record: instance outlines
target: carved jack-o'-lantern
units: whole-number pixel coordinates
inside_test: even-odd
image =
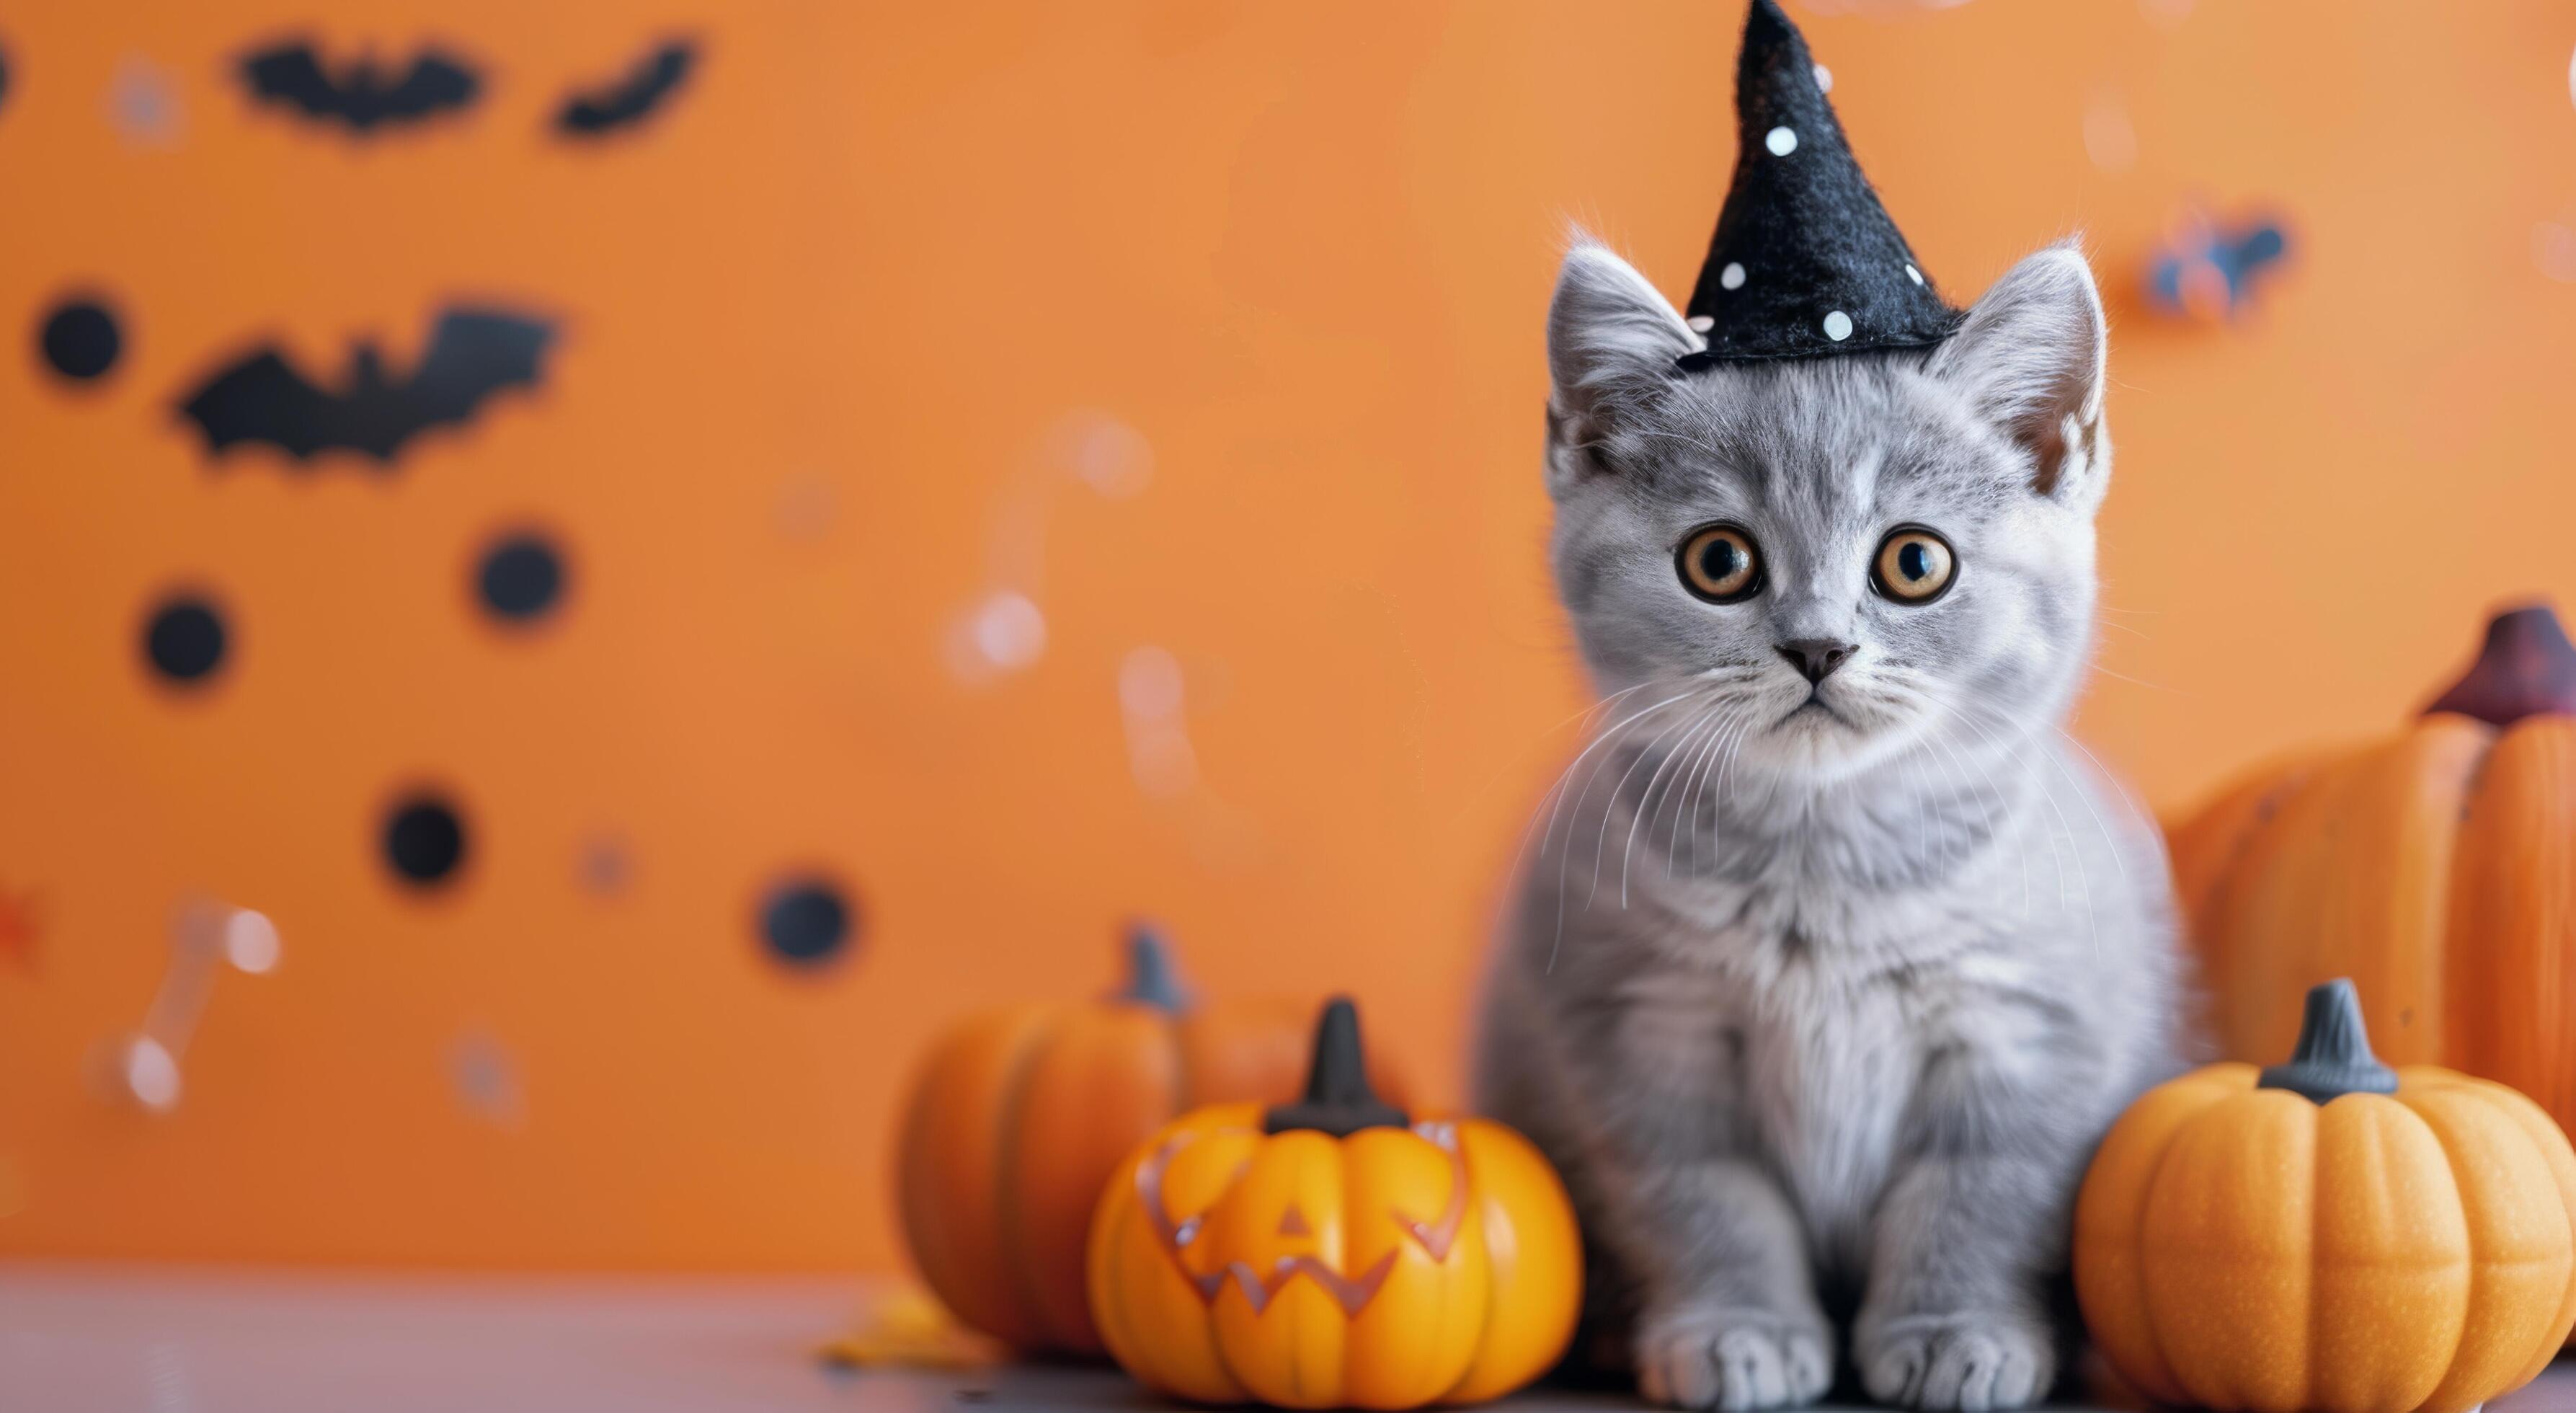
[[[1379,1099],[1367,1083],[1354,1007],[1336,999],[1323,1012],[1305,1100],[1287,1106],[1221,1105],[1199,1110],[1168,1126],[1130,1157],[1104,1194],[1091,1231],[1089,1266],[1092,1312],[1111,1351],[1130,1373],[1161,1392],[1212,1403],[1252,1400],[1289,1407],[1403,1408],[1495,1398],[1537,1377],[1563,1353],[1579,1310],[1581,1257],[1574,1219],[1559,1179],[1531,1144],[1504,1126],[1474,1119],[1412,1119]]]

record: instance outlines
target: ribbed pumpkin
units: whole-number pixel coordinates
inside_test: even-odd
[[[927,1285],[962,1322],[1023,1351],[1095,1356],[1103,1350],[1084,1293],[1084,1245],[1090,1219],[1106,1180],[1133,1147],[1179,1113],[1214,1101],[1280,1102],[1295,1096],[1304,1067],[1311,999],[1252,999],[1192,1003],[1179,986],[1162,942],[1141,928],[1129,937],[1130,978],[1118,992],[1100,1001],[1017,1005],[969,1018],[934,1043],[913,1079],[898,1149],[898,1195],[906,1244]]]
[[[2527,1383],[2552,1359],[2576,1318],[2576,1153],[2546,1113],[2510,1088],[2427,1066],[2392,1072],[2372,1057],[2351,983],[2339,980],[2311,991],[2294,1060],[2280,1067],[2218,1063],[2149,1092],[2117,1122],[2095,1157],[2078,1199],[2073,1257],[2077,1292],[2095,1344],[2114,1367],[2154,1401],[2262,1413],[2458,1413]]]
[[[1537,1150],[1509,1128],[1476,1119],[1413,1119],[1379,1099],[1365,1080],[1356,1010],[1337,1000],[1321,1016],[1306,1097],[1292,1106],[1221,1105],[1187,1115],[1138,1148],[1104,1193],[1090,1239],[1091,1304],[1113,1354],[1132,1375],[1159,1392],[1205,1402],[1390,1409],[1491,1400],[1525,1384],[1557,1362],[1571,1337],[1580,1301],[1582,1264],[1576,1225],[1561,1182]]]
[[[2169,833],[2183,908],[2216,1008],[2211,1019],[2225,1055],[2247,1059],[2282,1054],[2290,1043],[2300,992],[2325,978],[2346,974],[2359,981],[2373,1035],[2393,1063],[2440,1063],[2518,1088],[2565,1125],[2576,1126],[2576,651],[2550,609],[2530,606],[2494,617],[2482,652],[2465,675],[2399,735],[2343,751],[2310,754],[2253,773]]]

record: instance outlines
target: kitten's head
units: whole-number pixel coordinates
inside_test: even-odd
[[[1736,770],[1835,781],[1929,741],[1972,745],[2055,720],[2066,708],[2089,649],[2095,589],[2093,515],[2107,484],[2110,448],[2102,417],[2106,322],[2090,271],[2076,249],[2058,245],[2028,257],[1993,286],[1950,339],[1925,352],[1857,353],[1676,372],[1674,359],[1703,343],[1655,288],[1606,248],[1583,241],[1566,256],[1551,309],[1548,485],[1556,504],[1552,560],[1586,660],[1604,691],[1636,687],[1624,709],[1693,693],[1649,726],[1713,706],[1712,727],[1731,731]]]

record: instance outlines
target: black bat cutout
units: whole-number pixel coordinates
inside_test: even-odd
[[[640,122],[665,105],[686,80],[697,60],[696,43],[682,39],[666,42],[619,77],[601,86],[577,91],[567,98],[554,119],[557,130],[570,138],[593,139]]]
[[[209,455],[218,456],[239,443],[267,443],[303,462],[326,450],[351,450],[389,466],[414,437],[428,430],[467,423],[490,396],[507,389],[541,383],[543,356],[555,334],[550,322],[489,308],[451,307],[441,311],[420,362],[406,378],[388,378],[378,346],[364,339],[353,342],[338,390],[314,385],[273,346],[262,346],[220,369],[185,397],[178,410],[204,433]]]
[[[248,54],[240,62],[240,73],[254,100],[282,107],[315,122],[339,122],[355,134],[366,135],[379,126],[417,123],[472,106],[481,89],[481,77],[467,61],[434,48],[422,48],[399,73],[390,66],[380,67],[373,56],[362,56],[335,75],[327,69],[308,41],[294,40]]]

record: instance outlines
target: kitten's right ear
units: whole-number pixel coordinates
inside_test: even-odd
[[[2035,491],[2091,508],[2099,503],[2108,475],[2109,442],[2103,425],[2108,325],[2091,270],[2079,248],[2070,242],[2046,248],[2018,262],[1975,304],[1960,327],[1930,360],[1932,375],[1954,385],[1980,413],[2000,427],[2029,460],[2029,481]]]
[[[1552,383],[1549,411],[1548,479],[1551,493],[1561,497],[1586,477],[1609,469],[1598,454],[1599,444],[1665,389],[1677,358],[1705,346],[1655,287],[1605,246],[1578,232],[1560,268],[1549,315],[1548,346]]]

